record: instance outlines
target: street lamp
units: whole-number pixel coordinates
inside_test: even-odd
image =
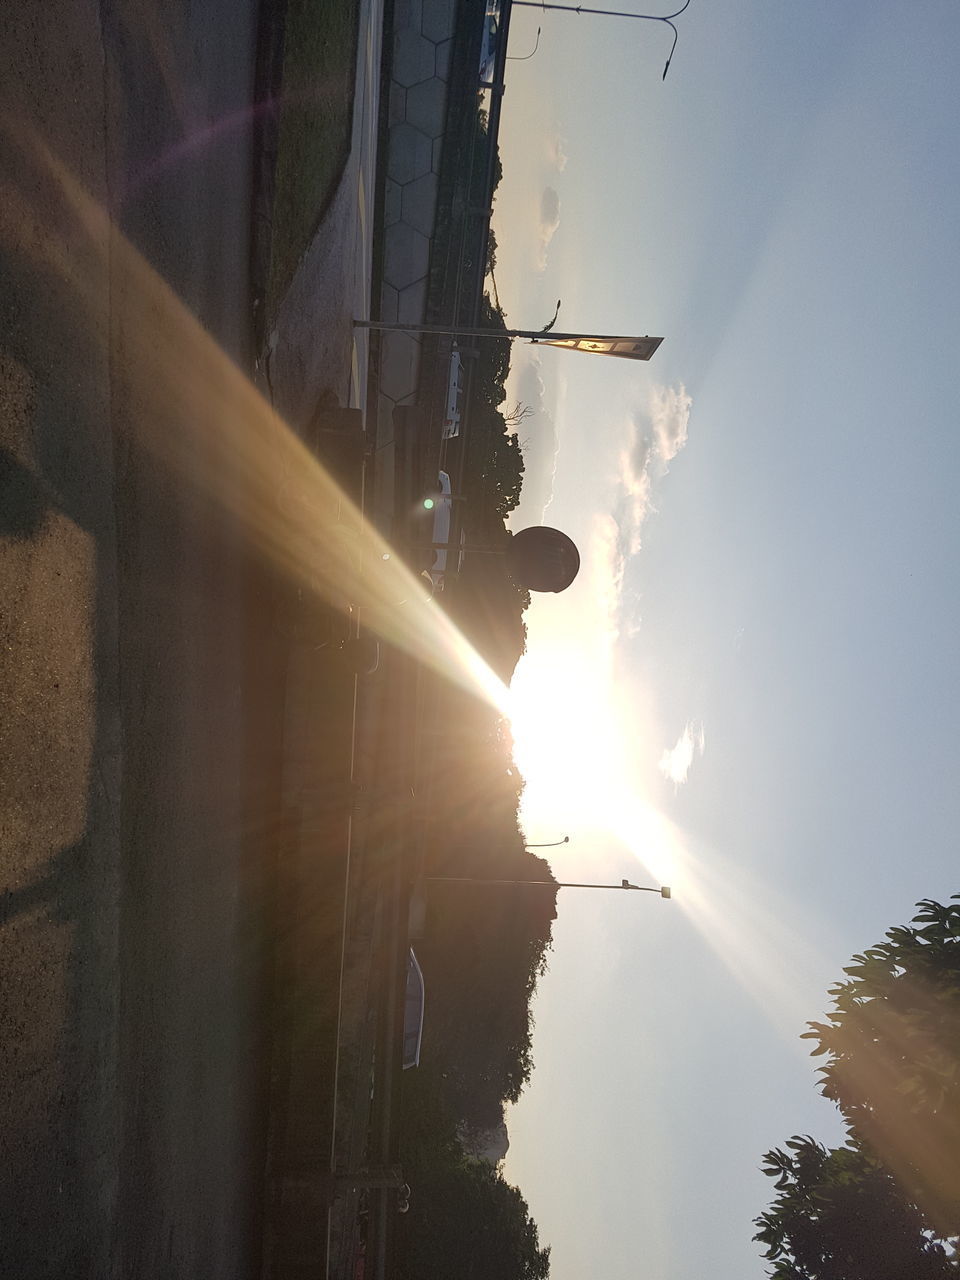
[[[515,56],[507,55],[506,60],[529,60],[535,55],[538,49],[541,35],[541,28],[537,27],[536,42],[534,48],[531,53],[521,56]]]
[[[662,898],[669,899],[673,896],[670,886],[638,886],[623,878],[619,884],[612,884],[506,879],[441,876],[426,876],[425,881],[432,882],[462,883],[481,885],[520,886],[532,886],[556,889],[569,888],[642,891],[656,893]]]
[[[524,844],[524,848],[527,850],[534,848],[551,847],[557,847],[569,843],[570,838],[567,834],[560,840],[552,842],[540,843]]]
[[[533,7],[544,10],[556,10],[582,14],[589,14],[603,16],[612,16],[661,22],[671,27],[675,35],[662,76],[664,80],[669,69],[678,38],[678,32],[672,20],[682,14],[689,5],[690,0],[686,0],[682,7],[670,15],[662,16],[600,9],[586,8],[580,5],[574,6],[542,2],[542,0],[512,0],[512,5],[520,7]]]

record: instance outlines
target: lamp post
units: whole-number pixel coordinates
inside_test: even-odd
[[[610,884],[507,879],[440,876],[428,876],[424,878],[428,882],[439,882],[484,885],[545,887],[555,889],[567,888],[642,891],[656,893],[662,898],[669,899],[673,896],[670,886],[638,886],[623,878],[619,884]]]
[[[512,5],[520,7],[533,7],[544,10],[556,10],[582,14],[591,14],[601,16],[611,16],[661,22],[669,26],[675,32],[669,55],[664,68],[662,79],[665,78],[671,64],[678,37],[678,32],[672,20],[682,14],[689,4],[688,0],[674,13],[665,16],[630,13],[632,12],[587,8],[580,5],[575,6],[541,2],[543,0],[511,0]]]
[[[533,848],[552,847],[557,847],[566,844],[570,842],[570,837],[566,834],[562,839],[554,842],[538,843],[525,844],[524,848],[528,850]]]

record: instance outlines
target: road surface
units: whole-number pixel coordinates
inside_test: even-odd
[[[250,0],[174,5],[155,0],[49,0],[39,5],[3,0],[0,73],[0,697],[0,1274],[19,1277],[230,1277],[255,1274],[259,1231],[262,919],[258,898],[274,819],[269,797],[277,763],[271,697],[280,677],[260,629],[259,576],[245,539],[206,494],[201,473],[216,474],[225,439],[205,445],[202,432],[230,378],[176,302],[178,297],[233,360],[248,361],[250,135],[257,4]],[[154,446],[177,439],[193,443],[191,474],[159,466]]]

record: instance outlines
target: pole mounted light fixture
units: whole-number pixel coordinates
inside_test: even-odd
[[[670,886],[651,887],[637,886],[624,879],[621,882],[621,888],[627,890],[658,892],[661,897],[665,899],[672,899],[672,892]]]
[[[619,17],[660,22],[669,26],[674,31],[674,37],[662,76],[664,81],[671,64],[678,38],[678,32],[672,20],[681,15],[689,5],[689,0],[673,13],[666,16],[630,13],[631,12],[589,8],[579,5],[575,6],[541,2],[543,0],[512,0],[512,5],[520,7],[532,7],[544,10],[555,10],[581,14]]]
[[[463,339],[527,339],[532,344],[554,347],[635,360],[650,360],[663,341],[663,337],[646,335],[641,337],[603,334],[590,334],[553,331],[552,326],[556,317],[547,327],[537,330],[503,329],[486,326],[453,326],[449,324],[412,323],[366,319],[353,319],[354,328],[386,332],[399,332],[411,334],[437,334]]]
[[[655,893],[664,899],[672,899],[672,893],[670,886],[638,886],[623,878],[619,884],[606,884],[587,882],[564,882],[537,880],[502,879],[481,877],[428,876],[424,880],[434,883],[438,882],[482,885],[543,887],[556,890],[566,888],[613,890],[630,890]]]

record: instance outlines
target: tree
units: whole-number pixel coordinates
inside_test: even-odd
[[[960,907],[955,894],[949,905],[923,899],[910,926],[889,929],[884,942],[856,956],[844,971],[848,978],[831,988],[833,1007],[827,1023],[811,1023],[805,1038],[816,1041],[815,1055],[828,1055],[821,1069],[823,1093],[837,1103],[855,1139],[878,1157],[897,1179],[908,1199],[918,1205],[943,1238],[960,1236]]]
[[[534,410],[532,406],[524,404],[519,401],[512,407],[503,414],[504,421],[507,426],[515,430],[521,424],[534,414]]]
[[[501,518],[505,516],[519,504],[525,467],[519,441],[516,435],[509,435],[498,441],[498,447],[493,457],[489,473],[494,486],[496,497],[496,509]]]
[[[548,1280],[550,1250],[540,1246],[537,1228],[518,1189],[507,1183],[490,1165],[463,1157],[449,1167],[428,1166],[410,1178],[413,1189],[410,1211],[400,1226],[400,1253],[398,1271],[401,1280],[448,1280],[453,1276],[468,1280]]]
[[[552,881],[549,864],[523,848],[508,790],[511,778],[504,776],[502,804],[496,807],[492,787],[483,788],[488,814],[477,817],[477,829],[452,851],[437,849],[428,854],[427,874],[475,877],[481,884],[472,886],[438,880],[431,883],[426,933],[416,946],[429,994],[430,1012],[424,1027],[423,1058],[437,1063],[443,1073],[441,1092],[456,1118],[476,1130],[492,1127],[502,1118],[503,1101],[517,1101],[533,1070],[531,1000],[548,961],[552,922],[556,914],[556,888],[541,886],[526,888],[482,883],[494,879]]]
[[[766,1246],[765,1256],[775,1263],[769,1274],[776,1280],[944,1280],[958,1275],[957,1257],[934,1237],[921,1211],[906,1200],[896,1180],[873,1156],[855,1144],[829,1151],[809,1137],[796,1137],[785,1143],[788,1150],[774,1149],[764,1157],[764,1173],[777,1179],[778,1194],[771,1208],[755,1221],[759,1230],[753,1238]]]

